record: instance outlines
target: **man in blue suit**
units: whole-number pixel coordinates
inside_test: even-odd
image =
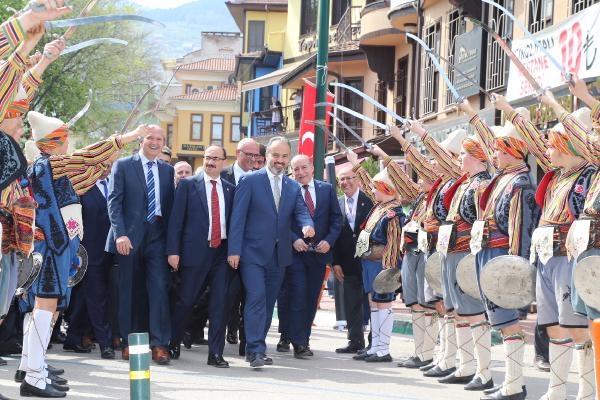
[[[109,291],[108,292],[109,275],[114,263],[114,255],[109,253],[105,252],[105,244],[111,224],[109,219],[107,206],[109,175],[111,170],[110,165],[107,170],[99,179],[94,187],[80,197],[82,208],[82,218],[85,229],[85,234],[80,244],[86,249],[88,257],[88,267],[82,282],[73,289],[70,305],[70,321],[64,348],[78,352],[91,350],[83,347],[82,339],[89,322],[93,330],[94,336],[99,344],[102,358],[107,359],[115,359],[115,353],[112,347],[112,333],[107,314]]]
[[[153,360],[160,364],[167,364],[170,360],[168,346],[170,339],[169,292],[171,277],[165,254],[166,230],[174,198],[174,171],[171,166],[158,159],[164,145],[164,131],[159,127],[155,127],[149,135],[144,138],[139,152],[129,157],[118,160],[114,165],[108,207],[111,226],[107,243],[107,251],[116,254],[119,267],[119,326],[123,344],[122,359],[129,359],[128,334],[141,327],[133,326],[134,304],[140,301],[139,296],[148,296],[150,341]]]
[[[272,137],[267,147],[267,166],[243,178],[237,186],[232,215],[228,248],[228,262],[235,270],[239,266],[246,293],[246,301],[244,312],[246,339],[246,358],[254,368],[272,364],[272,359],[266,356],[266,347],[265,338],[270,327],[274,305],[282,284],[285,268],[292,263],[292,226],[294,222],[301,227],[301,233],[306,238],[314,236],[313,223],[297,183],[289,179],[285,174],[291,152],[289,143],[284,137]]]
[[[234,272],[227,262],[227,229],[233,203],[235,186],[219,177],[227,156],[223,147],[213,145],[207,148],[204,156],[203,173],[180,181],[175,196],[173,212],[169,221],[167,245],[168,262],[172,268],[180,272],[181,284],[177,293],[178,297],[172,316],[172,336],[171,353],[174,359],[179,358],[184,324],[208,278],[210,288],[209,315],[210,322],[208,342],[209,352],[207,364],[219,368],[228,368],[229,364],[222,358],[225,339],[225,328],[229,314],[226,310],[227,290]]]
[[[292,225],[293,255],[293,262],[286,270],[282,291],[279,296],[278,303],[278,314],[288,314],[280,317],[280,323],[285,320],[288,324],[284,328],[293,346],[295,358],[302,359],[313,355],[309,345],[312,323],[316,314],[319,296],[325,274],[326,264],[332,265],[333,259],[331,249],[340,234],[342,225],[342,216],[335,190],[331,184],[314,179],[314,168],[310,159],[305,155],[297,155],[290,161],[294,178],[299,185],[305,203],[314,222],[315,236],[307,241],[303,239],[300,229],[296,224]],[[282,310],[282,304],[288,306]]]

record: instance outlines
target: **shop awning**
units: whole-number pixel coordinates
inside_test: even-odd
[[[249,81],[242,84],[242,92],[261,88],[279,84],[282,79],[289,73],[291,72],[303,62],[299,61],[294,63],[291,63],[279,69],[262,76]]]

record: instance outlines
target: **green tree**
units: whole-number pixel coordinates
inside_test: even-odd
[[[79,145],[88,144],[119,131],[138,97],[154,82],[159,79],[159,55],[154,52],[155,47],[145,41],[147,35],[154,26],[138,22],[117,22],[104,24],[81,26],[67,42],[67,46],[94,38],[109,37],[126,40],[129,45],[102,45],[89,47],[78,52],[62,56],[48,68],[43,77],[43,83],[31,108],[66,121],[72,118],[86,103],[90,88],[93,93],[92,104],[88,112],[72,129]],[[138,10],[125,1],[100,0],[92,11],[91,15],[118,14],[135,14]],[[75,9],[69,18],[76,17],[89,0],[74,0],[69,3]],[[63,34],[64,29],[53,32],[47,32],[38,49],[42,52],[44,44]],[[148,107],[154,101],[151,97],[143,107]]]
[[[24,7],[27,2],[24,0],[2,0],[2,4],[0,7],[0,21],[3,22],[5,21],[14,14],[14,10],[20,10]]]

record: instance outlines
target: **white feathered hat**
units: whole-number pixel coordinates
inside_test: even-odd
[[[33,140],[27,140],[24,147],[24,152],[26,159],[28,163],[32,163],[39,157],[41,153],[39,149]]]
[[[511,122],[507,120],[504,125],[498,132],[494,132],[496,135],[496,137],[507,137],[517,139],[521,141],[524,141],[523,137],[519,133],[515,127]],[[531,117],[530,111],[526,108],[522,107],[519,107],[514,110],[522,116],[525,120],[530,121]]]
[[[50,117],[44,115],[38,112],[34,111],[30,111],[27,117],[31,128],[33,140],[37,142],[59,129],[66,127],[66,124],[58,118]]]
[[[590,108],[586,107],[582,107],[574,111],[571,115],[579,122],[589,131],[589,130],[593,129],[593,122],[591,116],[591,112]]]
[[[441,145],[444,149],[457,156],[460,155],[461,150],[462,146],[462,143],[467,136],[466,130],[462,129],[457,129],[452,131],[445,140],[441,142]]]

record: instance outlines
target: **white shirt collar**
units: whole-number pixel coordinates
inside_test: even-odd
[[[157,165],[157,160],[156,158],[153,160],[148,159],[144,154],[142,150],[141,149],[138,153],[143,164],[144,165],[148,165],[146,164],[150,161],[154,161]]]
[[[244,171],[240,166],[237,161],[236,160],[233,166],[235,176],[243,176],[251,172],[252,171]]]
[[[310,189],[314,189],[315,187],[314,177],[308,184],[308,186]],[[305,186],[301,184],[300,184],[301,187]]]
[[[219,186],[221,185],[221,180],[220,176],[216,178],[213,178],[209,176],[206,174],[204,174],[204,179],[207,186],[212,185],[211,180],[217,181],[216,182],[218,187]]]
[[[346,202],[348,198],[352,198],[354,201],[355,204],[357,201],[360,190],[360,189],[357,188],[357,189],[353,195],[351,196],[347,196],[345,193],[344,196],[346,200]]]
[[[268,167],[265,167],[268,177],[270,180],[274,179],[275,175]],[[283,172],[278,175],[278,176],[282,178],[284,174],[283,173]]]

